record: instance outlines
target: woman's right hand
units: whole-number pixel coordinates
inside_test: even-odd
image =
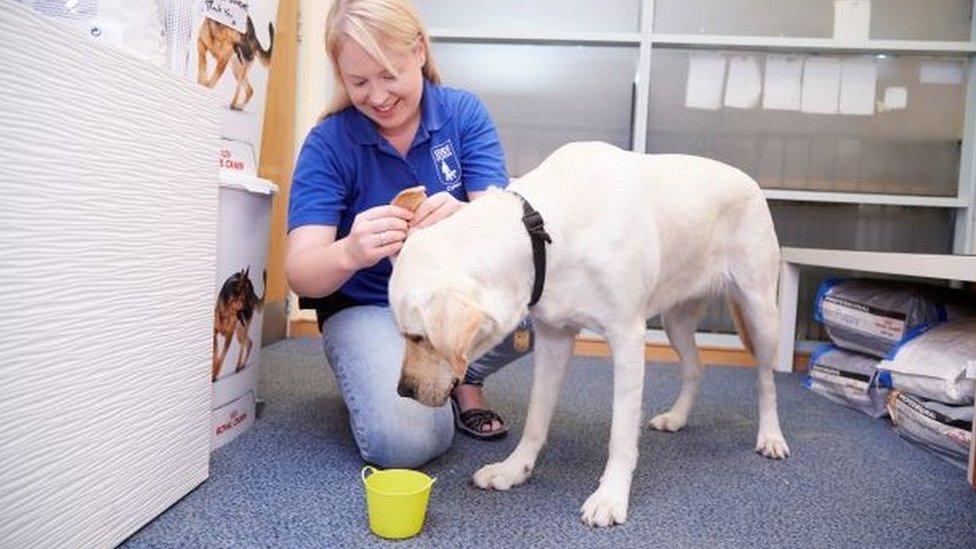
[[[373,266],[382,259],[394,255],[400,251],[409,228],[408,222],[413,218],[413,213],[401,207],[390,205],[382,205],[363,211],[356,216],[349,233],[343,240],[345,252],[357,270]]]

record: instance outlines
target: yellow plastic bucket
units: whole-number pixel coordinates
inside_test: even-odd
[[[431,487],[436,480],[421,472],[405,469],[395,469],[379,470],[371,466],[365,466],[361,474],[365,487],[368,516],[371,531],[380,537],[392,539],[400,539],[412,537],[419,533],[424,523]]]

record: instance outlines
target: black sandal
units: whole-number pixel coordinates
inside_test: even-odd
[[[498,440],[504,438],[507,434],[507,427],[501,417],[493,411],[479,408],[473,408],[462,412],[456,399],[452,396],[451,400],[455,423],[457,430],[470,437],[481,440]],[[497,429],[490,431],[482,431],[483,426],[488,425],[496,421],[502,426]]]

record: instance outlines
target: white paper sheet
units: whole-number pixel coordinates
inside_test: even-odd
[[[807,59],[804,66],[801,105],[801,112],[820,114],[837,114],[839,105],[839,95],[841,71],[841,63],[839,59],[828,57],[814,57]]]
[[[873,115],[876,97],[877,67],[874,58],[868,56],[845,58],[842,64],[842,70],[839,106],[840,114],[853,115]]]
[[[964,71],[962,65],[956,62],[950,61],[926,61],[921,64],[920,69],[919,82],[925,84],[954,85],[958,85],[962,84]]]
[[[726,107],[745,109],[751,109],[756,107],[760,98],[762,87],[762,78],[756,56],[735,56],[729,59],[728,77],[726,82],[724,103]]]
[[[773,110],[799,110],[801,95],[801,81],[803,70],[803,59],[797,56],[779,55],[768,55],[766,59],[763,101],[763,108]]]
[[[834,0],[834,38],[840,41],[849,42],[863,42],[869,40],[871,16],[871,0]]]
[[[685,107],[690,108],[716,110],[722,106],[722,96],[725,73],[726,60],[723,55],[714,53],[695,53],[690,56],[685,103]]]
[[[908,95],[906,87],[887,87],[886,86],[882,106],[883,111],[897,110],[906,108]]]

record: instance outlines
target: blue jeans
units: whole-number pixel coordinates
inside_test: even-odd
[[[349,412],[352,432],[363,459],[382,468],[399,467],[416,467],[444,453],[452,442],[454,431],[453,414],[449,403],[439,408],[432,408],[398,395],[396,389],[400,375],[404,353],[404,342],[389,307],[359,306],[342,310],[327,319],[322,328],[324,350]],[[505,340],[468,368],[465,383],[480,384],[488,375],[529,352],[515,351],[510,334]]]

